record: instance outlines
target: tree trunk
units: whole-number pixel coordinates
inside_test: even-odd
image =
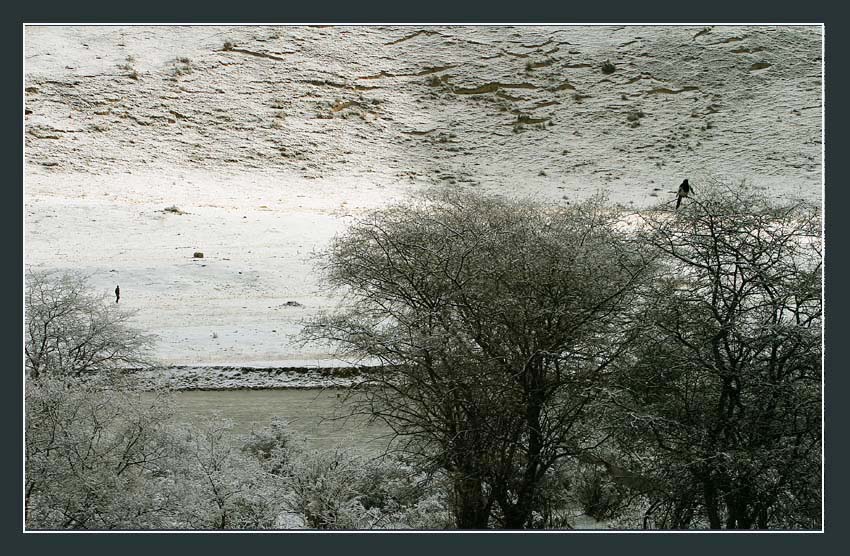
[[[453,509],[456,524],[459,529],[486,529],[489,523],[490,511],[490,505],[483,493],[483,486],[480,479],[468,477],[457,477],[454,482],[454,498]]]
[[[717,489],[716,485],[712,479],[706,477],[703,482],[705,505],[711,529],[721,529],[721,522],[718,508],[717,493]]]
[[[508,500],[507,493],[503,496],[499,497],[498,502],[503,518],[502,526],[506,529],[525,529],[528,520],[530,512],[527,513],[522,495],[519,496],[517,502],[512,504]]]
[[[527,458],[525,464],[522,480],[517,491],[517,500],[515,504],[510,504],[505,496],[499,503],[504,517],[504,524],[507,529],[523,529],[529,525],[534,508],[534,504],[538,491],[538,484],[540,479],[541,457],[543,449],[543,435],[541,429],[541,414],[545,401],[545,392],[543,387],[544,363],[541,356],[537,356],[532,363],[527,366],[526,371],[525,398],[524,402],[526,407],[525,424],[528,434]]]
[[[747,489],[743,489],[742,492],[737,493],[731,497],[727,505],[728,516],[726,529],[752,529],[753,520],[748,511],[747,494]]]
[[[757,514],[757,528],[762,530],[768,528],[768,512],[766,508],[760,508]]]

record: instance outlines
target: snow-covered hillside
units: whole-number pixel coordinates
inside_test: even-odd
[[[709,175],[746,180],[775,194],[821,198],[822,58],[820,27],[690,27],[686,26],[478,27],[240,27],[47,26],[25,28],[26,143],[25,262],[37,268],[83,269],[106,294],[121,285],[123,305],[138,310],[137,324],[160,336],[158,354],[165,364],[263,366],[332,365],[322,350],[291,341],[300,321],[334,305],[334,298],[318,289],[310,255],[359,214],[433,184],[532,195],[555,202],[569,202],[607,188],[613,200],[640,208],[669,198],[685,176],[697,189]]]

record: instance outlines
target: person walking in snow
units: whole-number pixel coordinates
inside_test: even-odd
[[[116,299],[116,303],[118,303],[120,298],[120,289],[118,285],[116,285],[115,291]]]
[[[691,191],[691,187],[688,182],[688,179],[684,179],[678,190],[677,195],[676,209],[678,209],[681,203],[682,199],[688,197]]]

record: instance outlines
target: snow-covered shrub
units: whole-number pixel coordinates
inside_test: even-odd
[[[91,389],[73,379],[44,376],[39,380],[28,380],[26,386],[26,426],[25,439],[26,461],[25,493],[26,527],[34,529],[135,529],[167,527],[170,509],[176,502],[168,485],[168,458],[172,447],[166,427],[170,416],[164,396],[121,390]]]
[[[243,442],[241,449],[244,453],[256,459],[267,472],[280,476],[287,473],[292,456],[296,448],[294,439],[288,428],[287,422],[279,418],[274,418],[269,426],[256,430],[252,430]]]
[[[316,451],[300,452],[293,457],[286,481],[287,490],[286,505],[288,510],[299,515],[303,519],[304,527],[312,529],[355,529],[372,528],[380,519],[379,509],[368,510],[361,502],[365,494],[360,489],[362,485],[362,462],[343,451],[338,450],[331,452],[320,452]]]
[[[216,419],[205,425],[193,427],[184,427],[176,434],[177,446],[171,468],[181,502],[176,515],[175,526],[179,528],[206,529],[270,529],[275,527],[280,510],[281,494],[279,478],[265,470],[256,459],[244,453],[239,447],[238,437],[232,432],[232,423],[223,419]]]
[[[395,462],[376,460],[341,450],[323,452],[302,450],[289,453],[289,465],[285,474],[285,508],[293,519],[307,529],[322,529],[437,528],[449,520],[434,516],[441,512],[447,516],[445,504],[425,497],[429,494],[410,470]],[[280,462],[271,457],[268,461]]]

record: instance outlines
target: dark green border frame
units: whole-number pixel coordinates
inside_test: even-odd
[[[8,80],[2,92],[3,167],[6,171],[3,201],[2,235],[7,250],[1,274],[2,342],[6,374],[0,411],[8,439],[1,463],[3,548],[11,554],[133,554],[170,553],[232,554],[236,551],[295,555],[381,553],[409,556],[445,551],[492,555],[560,554],[589,551],[594,554],[676,554],[767,553],[771,556],[838,553],[850,520],[845,502],[847,449],[843,432],[848,404],[841,397],[848,389],[845,368],[850,327],[843,323],[847,308],[846,263],[842,248],[847,234],[847,189],[839,178],[843,160],[839,153],[850,152],[843,131],[847,109],[843,102],[847,89],[841,54],[850,51],[837,2],[750,2],[719,0],[708,2],[636,2],[632,1],[519,3],[427,1],[415,4],[395,1],[363,3],[331,1],[298,3],[276,2],[258,6],[193,1],[128,3],[41,0],[4,9],[2,41]],[[605,23],[825,23],[826,52],[826,122],[826,325],[825,346],[826,476],[824,533],[404,533],[160,534],[154,533],[22,534],[22,430],[23,170],[22,24],[28,22],[259,23],[263,22],[384,23]]]

